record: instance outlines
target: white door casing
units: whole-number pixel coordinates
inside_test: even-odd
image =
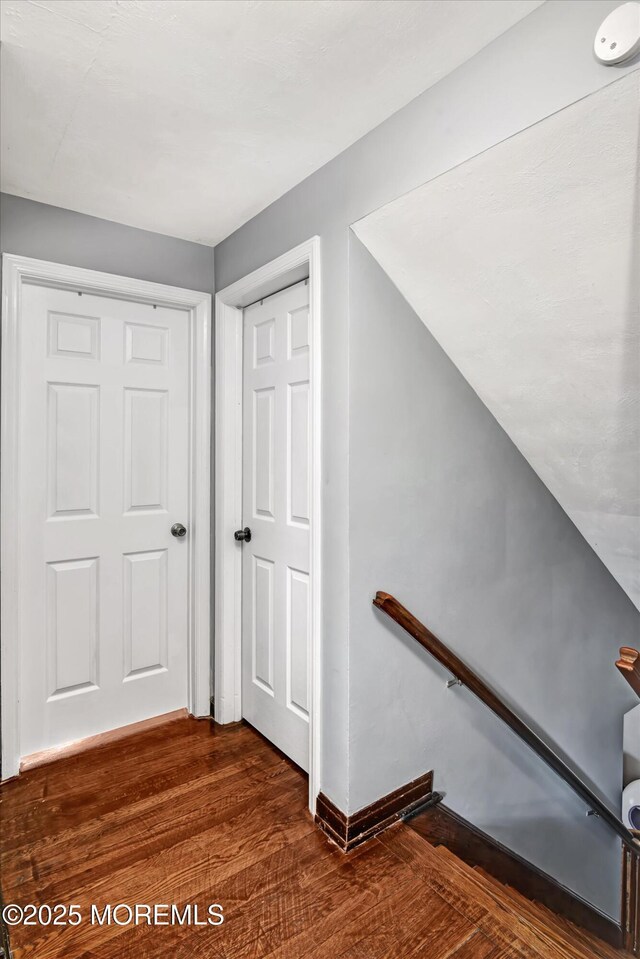
[[[210,348],[207,295],[15,257],[4,257],[2,456],[10,468],[3,472],[2,619],[3,777],[17,774],[20,757],[185,706],[196,714],[208,714],[209,687],[208,530],[208,421],[208,366],[196,354],[195,345]],[[170,526],[181,521],[189,530],[183,539],[171,535]]]
[[[309,635],[310,631],[309,576],[310,500],[310,410],[309,399],[310,339],[308,282],[304,280],[244,309],[243,444],[243,525],[251,528],[251,541],[237,544],[242,553],[242,715],[303,769],[309,770]]]
[[[216,294],[215,307],[215,465],[215,719],[222,724],[237,721],[242,718],[242,550],[234,540],[234,531],[242,526],[243,338],[243,307],[305,278],[309,278],[310,384],[310,565],[309,569],[310,617],[309,669],[310,673],[309,736],[309,809],[314,815],[317,796],[321,789],[321,726],[322,594],[321,503],[322,477],[321,447],[322,348],[321,289],[321,241],[315,236],[240,279]]]

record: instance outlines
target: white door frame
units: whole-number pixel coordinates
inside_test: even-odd
[[[242,525],[242,485],[243,307],[304,278],[309,278],[311,335],[310,406],[311,425],[310,562],[311,621],[310,625],[309,808],[315,814],[315,802],[320,789],[321,608],[321,305],[320,238],[315,236],[217,293],[215,299],[215,575],[214,714],[218,723],[236,722],[242,718],[241,646],[242,642],[242,556],[232,534]]]
[[[3,254],[2,343],[0,409],[1,502],[0,506],[1,532],[0,539],[1,601],[0,636],[2,715],[2,778],[18,775],[20,755],[20,657],[21,639],[18,598],[20,586],[15,544],[19,542],[21,519],[19,512],[20,469],[19,448],[20,427],[19,380],[22,286],[26,283],[48,286],[154,304],[188,311],[190,327],[190,348],[191,476],[187,525],[189,529],[188,690],[188,710],[195,716],[210,715],[210,664],[211,660],[210,583],[211,313],[211,296],[205,293],[19,256]]]

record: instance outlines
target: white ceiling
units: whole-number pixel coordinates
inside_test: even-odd
[[[358,223],[355,230],[634,602],[640,607],[640,73],[635,72],[386,206]]]
[[[213,245],[529,13],[540,0],[215,0],[2,0],[2,186],[3,191],[136,226]]]

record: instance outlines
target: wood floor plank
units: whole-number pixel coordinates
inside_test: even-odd
[[[342,861],[332,874],[331,881],[326,881],[321,885],[306,883],[300,888],[295,882],[290,883],[284,902],[280,901],[281,889],[262,902],[261,907],[265,915],[271,915],[277,906],[286,921],[284,936],[282,926],[271,927],[277,945],[266,954],[271,959],[297,959],[301,956],[307,956],[314,950],[326,953],[325,941],[343,930],[352,919],[377,910],[387,897],[390,886],[408,891],[413,885],[412,871],[403,865],[398,869],[399,863],[374,841],[361,847],[360,857],[356,860],[350,855],[342,854]]]
[[[441,901],[437,895],[419,883],[410,880],[397,888],[389,889],[384,900],[365,912],[357,912],[344,926],[306,954],[306,959],[324,959],[325,955],[339,959],[354,959],[366,954],[367,959],[380,959],[388,954],[390,948],[395,947],[398,935],[416,924],[424,924],[424,914]]]
[[[125,739],[121,743],[100,747],[87,753],[61,760],[46,766],[26,772],[17,779],[2,785],[3,796],[16,808],[30,803],[33,798],[45,798],[49,801],[64,798],[68,793],[69,780],[74,783],[73,795],[97,799],[105,788],[128,789],[131,774],[136,781],[154,770],[167,774],[175,764],[189,762],[200,756],[222,756],[226,751],[238,755],[241,742],[249,751],[259,748],[247,726],[239,727],[235,738],[208,729],[210,724],[192,720],[183,720],[170,723],[171,728],[165,736],[158,730]]]
[[[14,959],[402,959],[585,959],[586,941],[578,936],[574,952],[565,947],[571,933],[533,906],[498,888],[454,858],[441,855],[403,824],[345,854],[315,827],[307,809],[307,778],[251,728],[243,724],[226,729],[186,718],[173,721],[165,731],[153,729],[34,770],[0,788],[0,859],[5,902],[78,903],[86,919],[80,927],[14,927],[12,934]],[[224,925],[90,925],[90,905],[174,903],[181,909],[198,907],[201,921],[211,902],[224,906]]]
[[[523,954],[528,959],[530,958],[531,953],[524,953],[513,947],[506,947],[498,944],[494,944],[492,950],[483,959],[522,959]],[[453,959],[459,959],[459,957],[453,957]]]
[[[167,744],[146,735],[144,744],[135,747],[128,740],[127,757],[117,762],[104,757],[104,763],[85,769],[81,763],[82,757],[66,760],[26,773],[24,777],[25,791],[33,788],[32,779],[38,780],[34,797],[25,801],[17,786],[23,784],[23,779],[2,785],[3,822],[8,839],[17,828],[20,841],[26,836],[37,838],[40,830],[45,829],[47,837],[69,824],[69,815],[75,816],[75,822],[88,820],[111,809],[120,808],[144,796],[158,793],[172,783],[185,781],[188,776],[196,777],[215,768],[256,752],[258,745],[242,738],[236,743],[226,737],[187,736],[183,733]],[[249,732],[240,726],[239,737]],[[66,776],[60,766],[76,767],[67,769]],[[95,752],[110,752],[107,748]]]
[[[500,959],[507,959],[506,953],[503,949],[488,938],[480,931],[476,930],[474,933],[451,953],[449,959]],[[515,959],[517,954],[514,952],[511,956]]]
[[[254,893],[242,904],[234,900],[233,884],[246,877],[236,876],[220,886],[220,897],[224,899],[226,920],[234,932],[233,959],[263,959],[274,956],[307,956],[307,945],[331,934],[337,926],[342,924],[345,911],[353,907],[365,909],[380,897],[385,878],[398,864],[384,851],[363,846],[348,857],[334,847],[329,851],[325,845],[320,855],[301,869],[294,868],[275,885],[267,883],[264,887],[248,878]],[[206,959],[220,959],[228,954],[228,946],[221,937],[211,936],[206,945],[200,945],[198,955]],[[180,945],[180,936],[176,932],[162,942],[176,958],[189,955],[189,944]],[[403,868],[396,878],[410,881],[410,871]],[[264,865],[258,863],[252,871],[260,873]]]
[[[127,755],[136,756],[140,765],[151,762],[162,753],[174,749],[177,743],[191,747],[193,743],[202,742],[217,734],[207,724],[188,719],[174,721],[166,726],[133,736],[114,744],[107,744],[77,756],[63,758],[53,763],[27,771],[15,779],[10,780],[2,785],[3,796],[12,799],[13,804],[28,803],[46,781],[51,791],[59,790],[64,793],[66,781],[81,769],[84,779],[91,779],[94,774],[108,779],[113,766],[124,769]]]
[[[7,809],[2,822],[6,826],[3,843],[5,851],[26,843],[32,845],[41,842],[40,831],[45,828],[48,841],[62,838],[66,831],[82,828],[91,829],[95,824],[127,814],[129,810],[146,802],[148,805],[168,803],[172,801],[176,789],[186,792],[202,783],[206,777],[213,785],[216,779],[222,781],[245,770],[250,774],[254,767],[274,766],[280,762],[277,756],[248,755],[242,758],[224,757],[214,765],[210,762],[180,768],[164,776],[158,776],[148,789],[134,788],[121,802],[112,796],[104,807],[93,809],[91,815],[80,815],[85,809],[78,809],[78,802],[82,804],[82,799],[76,800],[76,796],[68,796],[51,806],[41,803],[34,804],[30,815],[39,817],[37,828],[29,828],[29,822],[21,824],[24,835],[14,833],[12,828],[15,817],[9,818]],[[17,812],[19,819],[25,812]],[[136,787],[141,785],[139,778]]]
[[[381,959],[394,956],[401,956],[405,959],[416,959],[427,956],[431,959],[449,959],[461,945],[473,936],[477,929],[440,897],[426,912],[418,903],[414,912],[401,924],[391,923],[387,929],[376,925],[372,931],[340,955],[340,959],[369,959],[373,955]]]
[[[290,811],[286,791],[269,799],[250,818],[244,811],[237,817],[175,844],[168,850],[155,851],[141,863],[136,863],[76,888],[67,887],[60,891],[49,886],[46,901],[78,902],[84,914],[89,914],[91,904],[95,903],[102,909],[107,903],[183,903],[206,890],[215,890],[218,883],[247,863],[255,862],[265,855],[315,830],[310,817],[301,817],[298,810]],[[38,937],[39,957],[56,956],[56,945],[93,948],[100,939],[111,939],[122,934],[122,927],[94,928],[85,926],[58,930],[46,930]]]
[[[189,783],[164,791],[160,803],[157,796],[146,797],[122,810],[115,810],[75,827],[71,826],[56,835],[47,844],[47,858],[39,863],[37,881],[43,889],[50,876],[59,890],[95,879],[148,856],[156,849],[168,847],[196,832],[212,827],[245,810],[249,815],[258,797],[268,785],[288,792],[296,776],[275,754],[263,758],[232,765],[199,778],[197,785]],[[33,865],[38,849],[38,843],[29,843],[20,847],[5,868],[6,880],[16,888],[33,880]],[[77,847],[77,854],[71,858],[68,853],[70,843]],[[215,804],[210,802],[215,793]]]
[[[311,830],[308,834],[266,854],[253,863],[230,872],[227,878],[217,882],[214,887],[208,887],[181,899],[182,903],[205,904],[206,894],[215,890],[216,901],[224,903],[226,929],[233,927],[233,955],[239,938],[252,942],[263,934],[262,927],[253,919],[248,925],[243,917],[252,916],[256,903],[275,890],[285,886],[294,876],[298,882],[327,873],[342,862],[344,855],[335,847],[328,849],[325,839],[315,830]],[[223,928],[187,930],[177,928],[165,930],[162,937],[154,936],[154,929],[139,927],[128,931],[120,938],[119,946],[125,954],[150,957],[179,954],[182,946],[200,956],[224,954],[229,945]],[[94,952],[95,959],[107,959],[113,954],[109,943]]]

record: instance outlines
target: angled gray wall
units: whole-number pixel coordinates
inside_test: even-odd
[[[395,595],[491,685],[598,790],[618,814],[622,779],[622,717],[635,698],[613,666],[620,643],[638,642],[640,614],[409,305],[355,235],[350,250],[350,787],[354,808],[364,807],[379,795],[433,767],[436,788],[445,792],[447,805],[612,916],[619,910],[620,844],[605,825],[586,816],[586,806],[494,716],[463,688],[446,689],[447,672],[369,602],[377,587]]]
[[[211,247],[143,230],[7,194],[0,194],[0,251],[170,285],[209,293],[213,292],[213,251]]]
[[[321,236],[323,281],[323,652],[322,789],[341,809],[352,812],[432,765],[461,811],[529,857],[613,916],[619,906],[618,850],[599,824],[567,826],[584,818],[583,805],[549,781],[549,775],[455,692],[449,694],[446,730],[428,713],[439,741],[430,752],[417,724],[425,721],[425,681],[433,692],[444,678],[379,623],[369,606],[375,588],[393,588],[452,643],[471,640],[482,617],[485,631],[477,656],[491,650],[489,666],[509,656],[524,709],[562,744],[576,751],[575,759],[614,802],[620,785],[622,714],[629,701],[624,685],[602,687],[602,697],[612,696],[599,720],[600,702],[573,703],[574,709],[554,713],[546,676],[554,671],[563,642],[581,643],[586,616],[575,611],[586,596],[594,627],[585,637],[590,660],[580,661],[581,689],[599,689],[595,674],[611,669],[611,650],[629,630],[627,600],[595,562],[592,552],[494,425],[479,402],[467,412],[479,435],[462,422],[462,436],[441,436],[439,463],[432,465],[427,452],[395,448],[377,477],[381,438],[375,423],[376,402],[363,407],[360,393],[369,390],[387,354],[392,357],[418,399],[431,362],[424,328],[410,336],[411,320],[405,316],[398,348],[422,358],[422,366],[390,349],[387,334],[368,343],[360,301],[381,279],[349,239],[349,225],[376,208],[613,81],[633,67],[610,69],[596,63],[591,50],[596,29],[618,0],[551,0],[233,234],[216,248],[216,283],[220,289],[313,235]],[[417,493],[402,497],[405,463],[440,471],[438,509],[454,522],[453,532],[469,555],[461,566],[449,546],[443,553],[437,583],[447,583],[446,604],[427,609],[423,585],[406,574],[401,581],[380,558],[388,554],[405,572],[413,561],[423,577],[435,571],[435,558],[425,570],[422,545],[434,518],[421,513],[422,537],[410,539],[404,556],[400,536],[409,529],[421,501]],[[460,442],[467,440],[484,471],[487,516],[478,510],[470,532],[463,527],[457,493]],[[553,600],[546,619],[554,637],[554,660],[546,661],[550,650],[513,649],[513,638],[542,585],[541,607]],[[497,772],[506,788],[491,817],[476,787],[487,784],[484,769]],[[458,753],[458,774],[442,758],[443,743],[456,736],[470,745]],[[376,530],[380,517],[375,502],[387,502],[398,497],[393,523]],[[507,535],[500,508],[510,511],[509,536],[531,547],[525,558]],[[489,560],[476,543],[484,535],[493,536],[492,516],[496,521]],[[484,441],[499,455],[495,470],[488,470]],[[533,785],[529,810],[521,806],[521,784]],[[508,690],[512,682],[487,671],[485,677]],[[595,879],[587,856],[593,856],[604,878]],[[471,403],[462,385],[455,404]],[[393,424],[415,442],[410,425]],[[380,732],[384,720],[403,732]],[[548,568],[550,555],[562,558],[553,570]],[[529,586],[523,568],[537,570]]]

